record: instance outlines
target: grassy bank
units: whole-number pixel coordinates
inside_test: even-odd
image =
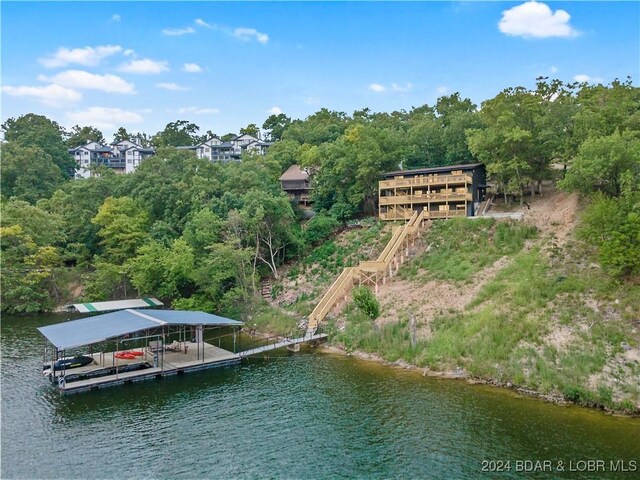
[[[547,239],[537,241],[529,248],[523,249],[525,240],[532,237],[533,231],[526,226],[461,219],[436,225],[426,240],[433,248],[401,270],[403,277],[417,283],[435,279],[456,288],[464,288],[464,284],[478,279],[474,275],[503,255],[509,258],[508,264],[480,289],[472,300],[462,309],[450,309],[428,319],[414,312],[417,334],[414,343],[409,323],[409,310],[399,311],[396,321],[378,324],[351,305],[346,310],[344,316],[331,324],[332,340],[348,349],[376,353],[391,362],[400,360],[439,371],[464,371],[474,377],[504,384],[509,383],[546,394],[559,394],[576,403],[632,412],[640,403],[640,362],[628,356],[625,349],[638,345],[637,317],[640,294],[638,286],[620,284],[608,277],[594,264],[589,262],[590,254],[586,246],[572,243],[559,247]]]

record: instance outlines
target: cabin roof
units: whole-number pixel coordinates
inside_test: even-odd
[[[281,181],[295,181],[308,180],[309,174],[305,171],[301,169],[299,165],[294,164],[289,167],[282,175],[279,179]]]
[[[88,345],[147,330],[155,329],[164,325],[176,326],[180,325],[227,326],[240,326],[244,323],[204,312],[191,311],[155,310],[151,309],[147,310],[127,309],[37,328],[57,349],[62,350]]]
[[[476,163],[474,164],[468,164],[452,165],[436,167],[422,168],[410,170],[403,170],[385,173],[382,175],[386,178],[398,176],[414,175],[449,172],[453,170],[457,170],[468,171],[484,165],[481,163]]]

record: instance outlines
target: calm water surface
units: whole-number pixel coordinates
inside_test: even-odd
[[[579,408],[556,406],[500,390],[453,381],[436,380],[347,357],[322,354],[309,349],[297,354],[282,353],[267,360],[254,360],[239,367],[208,371],[63,397],[41,376],[42,339],[35,327],[64,320],[64,316],[4,317],[1,326],[2,372],[1,478],[16,478],[443,478],[640,478],[640,421]],[[606,461],[606,472],[581,473],[554,470],[559,460],[567,464],[589,459]],[[517,473],[515,460],[553,461],[552,472]],[[639,470],[634,473],[609,473],[611,460],[637,461]],[[511,461],[511,472],[482,472],[482,460]]]

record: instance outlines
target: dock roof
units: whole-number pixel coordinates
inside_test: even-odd
[[[96,312],[100,312],[125,309],[143,308],[151,306],[152,307],[159,307],[163,305],[163,303],[154,297],[146,298],[111,301],[84,303],[74,304],[70,306],[82,313]]]
[[[37,328],[55,347],[61,350],[88,345],[116,338],[122,336],[167,325],[173,326],[182,325],[197,325],[222,327],[227,326],[242,326],[242,322],[199,311],[146,310],[127,309]]]

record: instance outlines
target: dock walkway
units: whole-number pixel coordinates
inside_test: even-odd
[[[328,334],[316,334],[310,335],[306,334],[305,336],[291,339],[286,338],[270,344],[255,348],[240,352],[238,354],[241,359],[249,356],[263,353],[282,348],[300,344],[311,341],[320,340],[327,338]]]
[[[70,380],[58,384],[61,391],[65,393],[72,393],[98,389],[111,386],[118,385],[185,373],[198,370],[224,367],[239,364],[243,358],[262,353],[307,342],[321,340],[327,338],[327,334],[315,334],[291,339],[285,338],[270,344],[240,352],[236,354],[205,342],[198,345],[186,341],[187,348],[182,348],[176,351],[165,351],[154,354],[145,349],[142,357],[131,360],[123,360],[114,358],[115,352],[93,353],[94,362],[87,366],[65,371],[56,371],[54,379],[59,380],[63,374]],[[101,373],[109,369],[113,370],[117,364],[120,368],[143,363],[148,366],[139,370],[118,372],[114,374],[107,374]],[[154,361],[154,355],[158,355],[155,360],[160,366],[150,366]],[[74,376],[78,379],[71,380]]]

